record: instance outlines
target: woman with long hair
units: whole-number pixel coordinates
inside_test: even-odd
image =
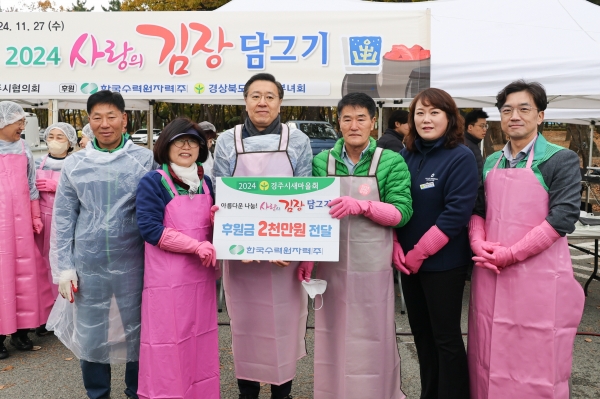
[[[405,226],[396,230],[399,243],[395,243],[394,263],[404,274],[401,280],[409,321],[414,338],[420,365],[422,399],[455,398],[469,398],[467,359],[460,326],[464,282],[471,256],[467,226],[476,200],[478,184],[477,167],[473,153],[463,144],[463,122],[455,103],[447,92],[431,87],[419,93],[410,105],[409,114],[410,130],[405,139],[405,148],[401,153],[407,163],[411,178],[411,194],[413,201],[413,217]]]

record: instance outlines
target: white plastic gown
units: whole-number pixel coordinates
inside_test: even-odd
[[[27,168],[28,182],[30,194],[30,200],[39,200],[39,192],[36,187],[35,183],[36,179],[36,165],[30,148],[26,141],[21,139],[15,142],[9,142],[0,140],[0,154],[21,154],[23,150],[23,144],[24,144],[26,156],[27,156]]]
[[[140,340],[141,299],[143,282],[144,242],[138,230],[135,208],[135,194],[140,179],[154,167],[152,152],[127,141],[122,149],[110,153],[97,150],[90,146],[67,157],[64,163],[55,201],[52,227],[50,261],[54,280],[57,284],[61,272],[75,269],[78,277],[79,288],[72,305],[59,298],[48,323],[62,342],[80,359],[100,363],[120,363],[138,361]]]
[[[213,188],[216,189],[216,177],[228,177],[232,176],[237,160],[233,129],[230,129],[219,136],[216,143],[214,158],[214,163],[211,176],[213,184]],[[287,151],[294,171],[294,175],[299,177],[312,176],[312,152],[308,136],[298,129],[290,129],[290,137]],[[275,151],[279,148],[280,134],[268,134],[252,136],[243,140],[245,152]]]

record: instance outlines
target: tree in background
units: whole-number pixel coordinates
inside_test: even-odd
[[[102,10],[105,12],[112,12],[121,11],[121,7],[122,5],[120,0],[110,0],[108,5],[108,9],[103,6],[101,6]]]
[[[231,0],[124,0],[121,9],[124,11],[211,11],[229,2]]]
[[[86,5],[87,0],[76,0],[76,3],[72,5],[70,9],[68,11],[82,12],[86,12],[93,11],[95,7],[87,8]]]

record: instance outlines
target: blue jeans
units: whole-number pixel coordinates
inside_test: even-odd
[[[84,386],[90,399],[108,399],[110,396],[111,368],[110,364],[97,363],[80,360],[81,367]],[[125,393],[129,397],[137,399],[139,362],[129,362],[126,364],[125,379],[126,388]]]

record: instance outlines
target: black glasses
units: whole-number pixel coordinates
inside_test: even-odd
[[[197,148],[201,145],[200,144],[197,140],[193,139],[186,139],[180,138],[182,139],[177,139],[173,141],[174,145],[179,148],[183,148],[187,142],[190,148]]]

